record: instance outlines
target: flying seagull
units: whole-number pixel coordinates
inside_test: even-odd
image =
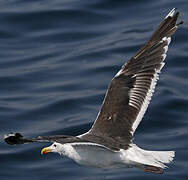
[[[171,41],[171,37],[175,32],[180,24],[184,22],[177,23],[179,12],[178,13],[174,7],[167,15],[148,41],[139,49],[137,53],[126,62],[115,76],[110,83],[101,108],[93,125],[89,131],[83,134],[76,136],[63,135],[47,136],[39,136],[35,138],[25,138],[19,133],[5,135],[4,140],[9,144],[22,144],[32,142],[53,142],[51,146],[43,148],[40,154],[45,154],[49,152],[55,152],[68,157],[80,164],[93,166],[103,168],[123,168],[136,167],[148,172],[159,173],[163,173],[163,169],[167,167],[165,164],[171,162],[175,155],[175,151],[153,151],[143,150],[133,143],[133,136],[136,129],[142,119],[150,101],[156,85],[160,71],[164,65],[164,61],[169,45]]]

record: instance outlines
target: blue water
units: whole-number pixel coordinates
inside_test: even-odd
[[[78,0],[40,0],[36,1],[12,0],[1,0],[0,5],[0,122],[0,180],[36,180],[40,179],[71,180],[99,180],[103,179],[114,180],[136,179],[141,180],[160,179],[179,180],[188,178],[188,139],[188,53],[188,22],[188,5],[187,0],[157,0],[142,0],[138,1],[128,0],[94,0],[90,1]],[[45,156],[40,155],[41,148],[50,144],[30,144],[15,146],[9,146],[3,142],[3,135],[12,132],[20,132],[29,138],[40,135],[63,134],[70,134],[75,135],[80,134],[88,130],[94,121],[103,99],[109,82],[124,62],[128,60],[148,38],[169,10],[176,6],[181,13],[181,17],[185,22],[178,30],[173,37],[166,60],[166,65],[163,70],[153,98],[146,114],[135,135],[135,141],[141,148],[156,150],[176,150],[176,159],[162,175],[146,173],[136,169],[119,169],[105,170],[77,165],[71,160],[52,153]]]

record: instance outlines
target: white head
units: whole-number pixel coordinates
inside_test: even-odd
[[[64,151],[63,144],[62,144],[55,142],[51,145],[51,146],[43,148],[41,151],[41,154],[46,154],[50,152],[56,152],[54,153],[64,154]]]

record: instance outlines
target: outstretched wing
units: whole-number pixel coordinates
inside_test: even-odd
[[[147,108],[151,98],[161,69],[164,65],[164,61],[172,36],[178,27],[178,25],[183,23],[176,24],[179,12],[175,12],[175,9],[172,9],[162,22],[158,28],[151,37],[145,44],[128,62],[123,65],[121,69],[112,80],[107,91],[103,104],[97,118],[94,123],[91,129],[85,136],[91,135],[98,136],[108,137],[120,143],[127,145],[131,142],[133,134],[141,120]]]
[[[12,133],[4,136],[4,141],[8,144],[13,145],[18,144],[22,144],[36,142],[57,142],[62,144],[74,142],[88,142],[83,140],[78,137],[71,136],[67,135],[60,135],[44,136],[40,136],[33,138],[24,138],[22,134],[18,133]]]

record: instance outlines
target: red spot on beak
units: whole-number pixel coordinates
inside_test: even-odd
[[[47,148],[43,148],[41,151],[41,154],[45,155],[46,154],[49,152],[50,152]]]
[[[44,155],[48,153],[45,151],[42,152],[43,156]]]

